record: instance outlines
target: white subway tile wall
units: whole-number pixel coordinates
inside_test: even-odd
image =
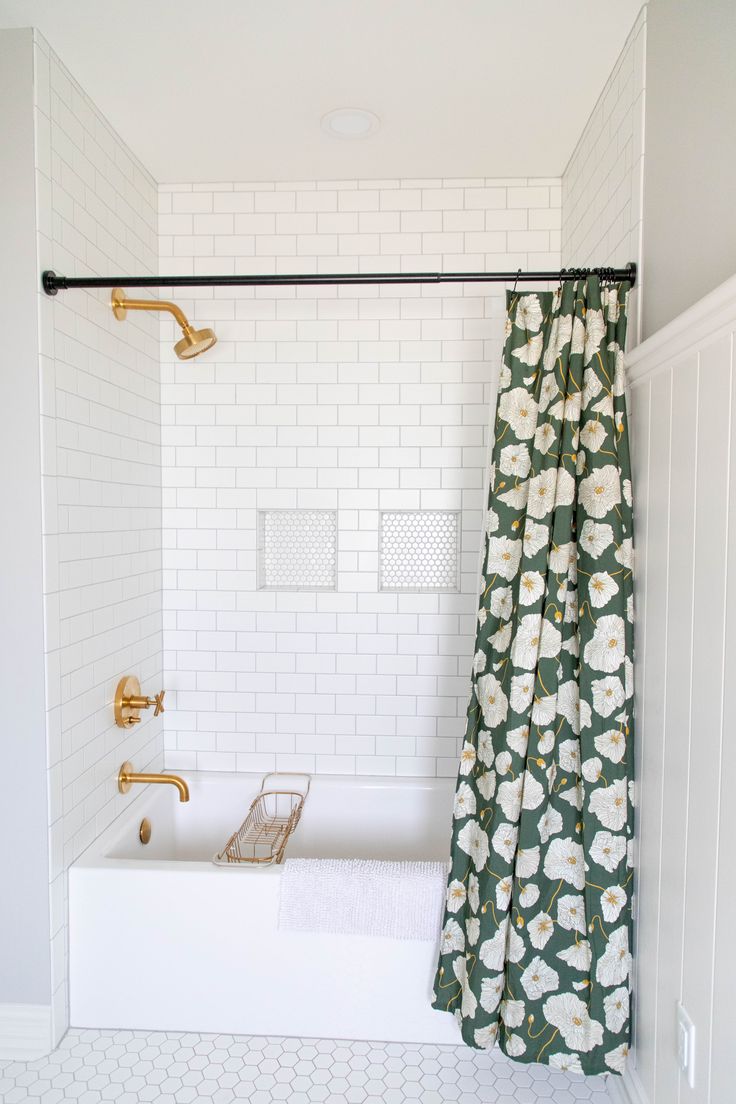
[[[186,365],[175,360],[173,325],[162,324],[162,414],[165,682],[172,700],[165,717],[166,762],[171,768],[425,775],[455,774],[464,721],[474,636],[477,579],[490,408],[502,352],[504,291],[500,284],[195,289],[175,296],[197,325],[212,325],[219,336],[213,351]],[[172,184],[160,186],[160,272],[182,274],[557,268],[560,262],[561,192],[559,179],[434,179],[289,183]],[[379,518],[382,511],[459,511],[462,531],[459,593],[393,593],[379,589]],[[337,511],[337,590],[267,590],[258,588],[258,513],[275,510]],[[299,545],[293,541],[294,571],[299,571]]]
[[[123,325],[113,320],[108,293],[73,290],[50,299],[40,292],[42,438],[50,876],[54,1033],[58,1040],[67,1025],[66,872],[70,864],[124,806],[115,782],[118,765],[130,758],[139,769],[162,767],[162,721],[148,717],[130,731],[113,726],[112,697],[118,677],[136,673],[148,691],[162,688],[160,423],[159,333],[157,320],[132,314]],[[35,38],[35,111],[39,266],[68,275],[155,271],[157,263],[156,186],[38,34]]]
[[[643,6],[562,176],[562,264],[566,266],[624,266],[631,261],[637,262],[641,281],[641,255],[644,137],[646,10]],[[629,347],[637,343],[640,336],[640,296],[637,285],[630,302]]]

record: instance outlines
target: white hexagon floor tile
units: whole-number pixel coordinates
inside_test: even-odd
[[[605,1077],[584,1078],[539,1066],[516,1065],[498,1052],[487,1053],[454,1046],[410,1045],[306,1039],[120,1031],[71,1030],[51,1056],[30,1063],[0,1061],[0,1099],[6,1104],[103,1104],[111,1100],[119,1104],[231,1104],[244,1100],[257,1104],[287,1101],[291,1104],[393,1104],[416,1101],[425,1104],[610,1104]]]

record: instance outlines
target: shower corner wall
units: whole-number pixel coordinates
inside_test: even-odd
[[[38,290],[40,385],[49,850],[50,943],[54,1042],[68,1027],[66,873],[70,865],[124,806],[114,783],[119,763],[130,758],[139,770],[163,767],[162,722],[147,715],[132,731],[114,726],[111,704],[117,678],[128,672],[137,674],[146,690],[158,692],[162,684],[160,378],[157,319],[135,316],[122,325],[114,320],[105,293],[77,291],[51,299]],[[33,31],[38,272],[48,267],[63,273],[154,273],[158,262],[156,185],[37,32]]]

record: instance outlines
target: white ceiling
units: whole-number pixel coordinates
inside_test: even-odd
[[[100,0],[0,0],[0,27],[36,26],[120,135],[158,181],[239,181],[456,176],[553,176],[561,173],[639,11],[641,0],[604,3],[587,0],[287,0],[126,0],[122,5]],[[322,132],[319,120],[328,110],[345,106],[368,108],[383,121],[378,133],[362,141],[340,141]]]

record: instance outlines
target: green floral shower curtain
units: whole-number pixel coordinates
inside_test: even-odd
[[[633,679],[632,504],[623,358],[628,285],[604,288],[594,279],[564,283],[556,293],[509,293],[505,351],[499,390],[471,697],[454,805],[452,860],[433,1003],[439,1009],[456,1013],[466,1043],[484,1049],[497,1043],[512,1058],[584,1073],[622,1072],[628,1054],[632,870],[631,865],[632,808],[631,802]]]

